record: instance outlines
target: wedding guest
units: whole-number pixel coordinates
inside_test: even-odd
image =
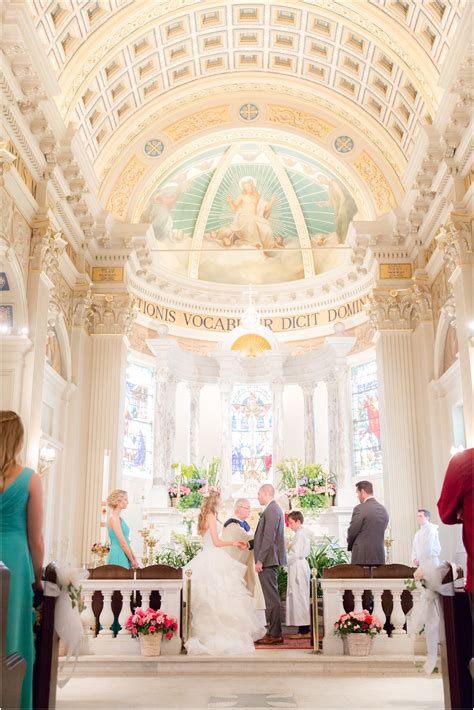
[[[413,541],[412,552],[412,564],[416,567],[420,567],[425,573],[437,568],[440,562],[439,557],[441,550],[438,534],[438,526],[430,522],[431,514],[427,509],[420,508],[417,512],[417,521],[420,529],[415,533]]]
[[[470,594],[471,606],[471,614],[474,618],[473,610],[474,590],[474,559],[474,528],[473,524],[474,506],[473,490],[474,486],[474,449],[470,448],[452,457],[446,471],[440,497],[437,504],[439,514],[442,522],[449,525],[462,524],[462,533],[464,546],[467,554],[467,564],[466,591]]]
[[[33,589],[42,590],[41,580],[44,552],[43,532],[43,497],[40,477],[30,468],[23,467],[19,460],[24,441],[24,429],[20,418],[14,411],[0,411],[0,557],[10,572],[6,648],[7,655],[17,652],[26,660],[26,670],[21,691],[21,708],[25,709],[32,708],[32,688],[34,655],[33,624]]]
[[[223,540],[250,542],[253,536],[250,526],[247,521],[251,511],[249,499],[241,498],[236,500],[233,516],[224,523],[224,527],[221,536]],[[225,548],[226,552],[234,559],[240,562],[246,566],[245,582],[250,593],[254,599],[256,609],[261,610],[265,610],[265,603],[258,575],[256,574],[253,553],[248,549],[243,549],[230,546]]]
[[[299,511],[291,511],[288,515],[288,526],[296,534],[289,546],[287,557],[288,575],[288,580],[286,604],[286,626],[298,626],[298,632],[293,634],[287,636],[292,639],[310,638],[310,570],[307,558],[310,552],[310,539],[304,527],[304,515]]]
[[[124,567],[138,569],[139,565],[131,548],[129,538],[130,528],[121,516],[122,511],[126,509],[128,505],[128,495],[125,490],[115,489],[108,495],[107,504],[112,511],[109,517],[108,526],[108,530],[111,546],[109,554],[107,558],[107,564],[112,564]]]
[[[361,503],[354,508],[347,534],[347,550],[352,552],[351,563],[368,566],[385,564],[384,534],[389,520],[388,513],[384,506],[374,499],[372,482],[366,481],[361,481],[356,484],[356,495]]]

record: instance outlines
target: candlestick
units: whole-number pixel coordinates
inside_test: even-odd
[[[207,464],[206,475],[205,495],[206,496],[210,495],[209,494],[209,464]]]
[[[181,463],[179,463],[178,468],[177,490],[177,495],[178,503],[181,496]]]

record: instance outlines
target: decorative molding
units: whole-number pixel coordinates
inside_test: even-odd
[[[59,271],[59,259],[65,249],[67,242],[63,238],[62,232],[56,231],[48,218],[40,215],[33,225],[33,235],[31,243],[31,254],[30,269],[33,271],[43,271],[54,285],[55,274]]]
[[[268,104],[267,109],[267,117],[270,122],[288,126],[304,132],[318,139],[324,139],[335,127],[310,113],[297,109],[279,105]]]
[[[368,153],[365,150],[359,157],[352,162],[354,167],[362,177],[367,184],[374,198],[375,203],[380,213],[384,213],[396,206],[396,201],[385,175]]]
[[[194,133],[201,131],[230,122],[230,106],[226,105],[203,110],[185,117],[176,122],[165,127],[163,131],[171,137],[176,142],[188,137]]]
[[[107,201],[106,209],[112,213],[116,218],[122,220],[126,212],[129,200],[135,187],[147,169],[146,165],[139,161],[137,157],[133,156],[128,163],[120,175]]]
[[[366,309],[373,327],[377,331],[410,331],[415,329],[419,322],[432,319],[431,298],[429,286],[424,284],[414,284],[411,288],[387,291],[382,289],[374,289],[369,297],[369,302]]]

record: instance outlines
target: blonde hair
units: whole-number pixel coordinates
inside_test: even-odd
[[[217,514],[217,512],[220,500],[220,493],[210,492],[208,496],[204,497],[201,506],[200,512],[198,517],[197,530],[198,534],[203,535],[207,529],[206,526],[207,515],[210,513]]]
[[[6,475],[9,469],[16,464],[16,457],[19,452],[24,436],[24,430],[22,422],[18,414],[12,411],[0,411],[0,490],[4,489]]]
[[[109,495],[107,499],[107,506],[113,509],[116,508],[124,496],[127,495],[127,491],[120,489],[114,489]]]

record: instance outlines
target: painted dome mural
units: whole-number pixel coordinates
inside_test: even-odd
[[[212,282],[242,284],[269,284],[297,280],[326,271],[339,265],[346,255],[345,246],[351,221],[357,214],[358,208],[348,189],[328,168],[309,157],[290,149],[261,143],[247,143],[208,151],[181,165],[153,190],[139,221],[152,223],[155,238],[154,263],[171,271]]]

